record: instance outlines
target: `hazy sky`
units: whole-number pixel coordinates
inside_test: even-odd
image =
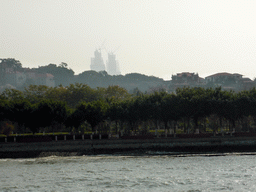
[[[0,58],[14,58],[20,61],[24,67],[36,67],[52,63],[59,64],[64,61],[77,74],[90,69],[91,58],[94,54],[95,49],[100,47],[105,42],[106,51],[114,51],[119,62],[122,74],[134,72],[165,78],[180,72],[196,72],[202,77],[219,72],[239,73],[250,78],[256,77],[256,0],[250,0],[118,0],[0,0]],[[107,52],[103,49],[102,53],[105,62],[107,59]]]

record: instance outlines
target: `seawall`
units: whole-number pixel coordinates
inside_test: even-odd
[[[188,138],[184,139],[176,138],[158,138],[141,140],[133,139],[112,139],[98,140],[54,141],[46,142],[24,143],[0,143],[0,158],[23,158],[40,157],[54,155],[64,156],[106,154],[115,154],[119,153],[126,154],[132,153],[140,155],[140,154],[144,154],[149,151],[160,151],[173,152],[177,154],[182,153],[199,153],[212,152],[216,153],[221,152],[256,152],[256,137],[213,137],[209,138]]]

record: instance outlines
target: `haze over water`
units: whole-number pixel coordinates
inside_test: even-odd
[[[54,156],[50,157],[30,159],[0,159],[0,166],[1,171],[0,180],[0,191],[240,191],[256,191],[256,162],[255,155],[240,155],[232,153],[224,156],[192,155],[176,156],[166,155],[132,156],[106,155],[71,157],[58,157]]]

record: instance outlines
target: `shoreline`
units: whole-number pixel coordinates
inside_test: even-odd
[[[243,153],[254,154],[256,151],[256,137],[245,137],[241,138],[231,137],[223,137],[219,138],[205,138],[201,139],[195,138],[186,139],[160,138],[145,140],[133,140],[135,139],[125,140],[120,139],[114,140],[87,140],[65,141],[37,142],[39,143],[0,143],[0,158],[29,158],[53,156],[72,156],[95,155],[107,154],[114,155],[150,155],[150,153],[155,154],[179,155],[186,154],[203,154],[207,153],[211,154],[232,153]]]

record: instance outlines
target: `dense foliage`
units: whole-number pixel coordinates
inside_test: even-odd
[[[175,94],[171,94],[164,92],[155,92],[151,94],[143,94],[131,95],[123,88],[116,86],[110,86],[107,88],[99,88],[93,89],[86,85],[82,84],[72,84],[66,87],[61,86],[53,88],[42,86],[31,85],[23,91],[8,89],[3,92],[0,96],[0,133],[7,134],[12,131],[15,133],[53,131],[71,131],[76,132],[81,131],[118,132],[147,134],[150,130],[154,130],[159,128],[167,130],[172,133],[181,132],[185,133],[227,131],[225,132],[242,131],[255,131],[256,121],[256,89],[236,93],[232,91],[223,91],[220,87],[215,89],[193,88],[188,88],[177,89]]]

